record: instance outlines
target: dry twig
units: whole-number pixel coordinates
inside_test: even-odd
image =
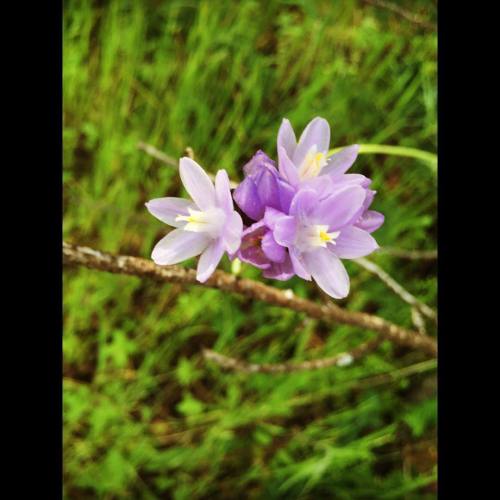
[[[250,363],[234,358],[225,356],[212,350],[208,349],[203,349],[203,355],[206,360],[212,361],[224,368],[245,373],[286,373],[321,369],[333,366],[345,366],[349,365],[354,361],[366,355],[377,348],[380,344],[382,339],[378,337],[360,345],[349,352],[345,352],[326,358],[319,359],[300,362],[290,362],[271,364],[260,364]]]
[[[169,166],[178,167],[178,160],[165,154],[153,146],[140,141],[137,145],[137,148],[145,152],[149,155]]]
[[[404,301],[416,309],[421,313],[434,321],[437,321],[437,313],[432,308],[421,302],[398,283],[392,277],[376,264],[364,258],[359,258],[354,261],[368,271],[375,275]]]
[[[145,152],[149,155],[162,162],[167,165],[178,168],[179,164],[179,161],[167,155],[151,145],[140,141],[137,145],[137,148]],[[194,150],[190,147],[186,147],[185,151],[185,155],[194,160]],[[230,188],[232,189],[236,188],[239,184],[230,180]],[[207,172],[208,175],[213,182],[215,181],[215,176],[209,172]]]
[[[390,11],[414,24],[421,26],[429,30],[435,30],[435,25],[429,22],[419,15],[403,8],[391,2],[383,0],[364,0],[364,2],[373,6]]]
[[[233,293],[237,293],[252,299],[263,301],[278,306],[288,308],[316,319],[347,324],[376,332],[381,338],[389,340],[396,344],[422,351],[433,357],[437,356],[437,343],[435,339],[411,330],[407,330],[380,317],[360,312],[348,311],[332,303],[326,305],[318,304],[256,281],[242,278],[218,270],[203,284],[196,281],[196,271],[192,269],[186,269],[179,266],[169,266],[161,267],[148,260],[132,256],[112,255],[89,248],[63,243],[63,263],[70,265],[79,265],[114,273],[148,277],[157,281],[197,285],[214,288]]]

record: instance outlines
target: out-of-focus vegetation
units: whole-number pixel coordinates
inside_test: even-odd
[[[307,498],[363,499],[380,498],[435,498],[436,464],[435,362],[388,343],[351,366],[284,375],[228,373],[201,359],[201,346],[255,362],[314,359],[346,350],[374,334],[356,328],[313,321],[291,311],[202,288],[158,284],[137,278],[71,268],[64,271],[64,489],[66,498],[172,498],[176,499]],[[182,194],[176,170],[137,150],[138,141],[150,143],[173,157],[180,157],[187,146],[193,147],[197,160],[210,171],[225,167],[234,180],[241,179],[241,167],[259,147],[275,158],[275,139],[282,117],[289,117],[298,132],[317,114],[330,121],[334,148],[356,142],[405,146],[436,152],[436,32],[385,9],[360,1],[110,1],[64,1],[64,239],[108,251],[148,257],[155,242],[169,230],[144,210],[147,199]],[[431,167],[415,158],[361,154],[351,171],[369,174],[378,193],[373,207],[386,215],[386,223],[375,235],[381,246],[429,250],[436,245],[436,177]],[[347,261],[352,293],[340,304],[348,309],[368,311],[412,329],[411,309],[371,274]],[[382,253],[370,257],[425,303],[436,306],[436,263],[427,261],[406,261]],[[318,301],[325,300],[313,284],[296,279],[275,285]],[[436,6],[432,1],[397,2],[434,23]],[[258,271],[244,266],[241,274],[260,279]],[[225,256],[222,267],[231,270]]]

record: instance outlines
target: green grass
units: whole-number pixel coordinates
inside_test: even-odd
[[[373,207],[386,215],[386,224],[375,234],[380,245],[412,249],[435,249],[436,227],[436,35],[386,11],[355,1],[107,1],[64,1],[64,239],[108,251],[147,257],[167,228],[148,214],[143,203],[154,197],[182,194],[177,172],[136,148],[138,141],[148,142],[171,156],[180,157],[187,146],[193,147],[197,160],[211,172],[224,167],[235,181],[241,179],[241,167],[259,147],[275,158],[276,134],[283,116],[289,118],[298,132],[317,114],[332,125],[332,148],[354,143],[384,146],[379,154],[361,153],[352,170],[370,176],[378,193]],[[387,344],[353,366],[289,375],[244,375],[224,372],[200,358],[203,345],[254,362],[313,359],[348,349],[372,334],[359,329],[309,320],[298,314],[213,290],[151,283],[137,278],[69,268],[64,273],[64,488],[66,498],[342,498],[435,498],[435,363]],[[340,305],[373,313],[412,328],[410,309],[367,272],[347,261],[352,293]],[[426,304],[436,307],[435,263],[405,261],[381,254],[372,258]],[[323,300],[315,286],[296,279],[276,285],[318,301]],[[432,20],[436,15],[433,1],[407,2],[408,7]],[[257,270],[243,266],[243,275],[261,279]],[[231,270],[226,257],[221,267]]]

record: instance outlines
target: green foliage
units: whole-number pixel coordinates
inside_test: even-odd
[[[436,152],[436,33],[417,26],[387,10],[354,1],[254,1],[120,0],[107,2],[66,0],[64,6],[64,151],[64,239],[109,251],[146,257],[167,228],[146,213],[144,202],[155,197],[182,194],[177,172],[136,148],[138,140],[150,143],[176,158],[190,145],[202,165],[213,172],[224,166],[235,181],[241,178],[241,167],[259,147],[275,158],[275,136],[283,116],[289,118],[298,131],[313,117],[320,114],[332,123],[332,148],[354,143],[400,147],[360,155],[352,170],[370,176],[378,193],[373,207],[386,215],[386,224],[375,234],[380,245],[426,250],[436,246],[436,178],[431,157],[413,150]],[[353,347],[371,335],[356,328],[310,320],[299,314],[212,290],[164,284],[83,269],[64,270],[64,485],[66,498],[339,498],[435,498],[435,456],[426,450],[435,445],[435,362],[385,343],[375,352],[349,366],[283,375],[229,373],[201,359],[202,346],[258,363],[326,357]],[[352,293],[340,305],[376,314],[411,328],[410,308],[366,271],[347,261]],[[372,258],[421,300],[435,308],[436,296],[435,263],[400,260],[380,253]],[[275,285],[316,301],[324,300],[314,285],[296,279]],[[407,7],[431,19],[435,14],[434,2],[407,2]],[[261,279],[259,271],[242,265],[241,275]],[[229,272],[232,266],[225,258],[222,265]]]

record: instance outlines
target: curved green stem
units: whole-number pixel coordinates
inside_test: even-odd
[[[414,148],[406,147],[375,144],[360,144],[359,154],[382,154],[394,156],[399,156],[415,158],[420,160],[430,167],[435,174],[437,171],[437,155],[429,152]],[[343,147],[335,148],[329,151],[329,155],[340,151]]]

